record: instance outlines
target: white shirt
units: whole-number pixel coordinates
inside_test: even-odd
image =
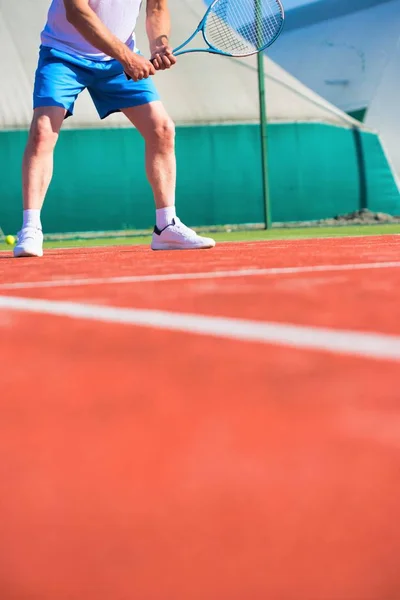
[[[71,54],[84,57],[93,60],[110,60],[110,57],[106,55],[90,44],[67,20],[64,0],[52,0],[48,15],[47,23],[41,35],[42,45],[47,46]],[[135,28],[141,5],[142,0],[89,0],[89,5],[103,23],[111,32],[131,49],[135,49]]]

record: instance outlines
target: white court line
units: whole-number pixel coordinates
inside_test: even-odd
[[[173,274],[111,277],[71,279],[63,279],[32,282],[21,282],[4,284],[0,284],[0,290],[27,289],[31,289],[61,287],[69,287],[110,284],[136,283],[193,280],[243,277],[310,273],[319,272],[334,272],[364,270],[392,268],[400,268],[400,262],[378,262],[376,263],[370,263],[335,265],[322,265],[299,267],[285,267],[256,269],[245,269],[222,271],[216,271],[192,273],[175,273]]]
[[[98,322],[139,326],[237,340],[293,347],[299,349],[307,349],[385,360],[400,361],[400,336],[341,330],[334,330],[326,328],[285,324],[220,317],[152,310],[131,309],[69,302],[0,296],[0,309],[38,314],[51,315]]]

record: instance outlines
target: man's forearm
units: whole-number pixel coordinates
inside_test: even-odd
[[[88,42],[105,54],[123,63],[128,56],[130,52],[129,48],[108,30],[108,29],[89,6],[79,9],[78,8],[67,10],[67,19],[79,32]]]
[[[168,8],[160,1],[155,0],[150,8],[149,4],[147,8],[146,29],[149,41],[151,54],[156,48],[164,45],[168,45],[168,40],[170,33],[171,26],[170,21],[170,14]]]

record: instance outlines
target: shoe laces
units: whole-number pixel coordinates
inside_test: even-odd
[[[195,231],[185,225],[179,218],[175,218],[175,226],[178,230],[187,235],[194,236],[192,235],[196,235]]]
[[[23,240],[32,239],[34,240],[41,231],[41,229],[34,227],[25,227],[18,232],[17,236],[18,238],[18,242],[20,242]]]

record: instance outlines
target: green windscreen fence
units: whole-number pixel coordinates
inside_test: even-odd
[[[357,137],[351,129],[313,123],[269,124],[269,170],[272,220],[276,222],[305,221],[331,217],[359,209],[365,203],[371,210],[400,215],[400,195],[378,137],[374,133],[362,132]],[[130,129],[89,129],[85,130],[66,130],[61,134],[55,157],[55,172],[43,213],[44,228],[47,233],[151,228],[155,220],[151,190],[145,176],[144,143],[137,131]],[[180,216],[188,225],[207,226],[229,224],[261,223],[263,219],[263,206],[259,130],[256,124],[177,127],[177,148],[178,170],[177,203]],[[19,228],[21,215],[21,161],[27,135],[24,131],[0,131],[0,224],[4,231],[14,232]]]

